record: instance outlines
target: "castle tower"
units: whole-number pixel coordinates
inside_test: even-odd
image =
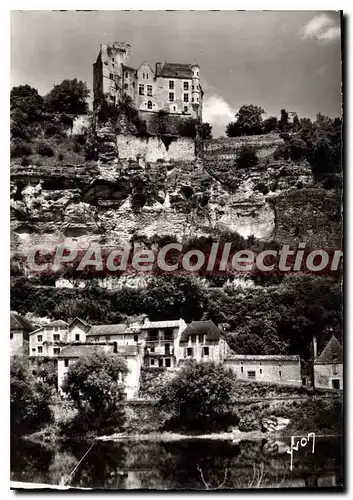
[[[201,98],[200,87],[200,75],[199,77],[200,70],[199,66],[197,64],[193,64],[191,68],[192,72],[192,106],[194,110],[198,113],[198,111],[200,107]]]

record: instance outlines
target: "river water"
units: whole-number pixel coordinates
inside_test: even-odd
[[[290,468],[290,456],[285,450],[290,442],[289,438],[282,441],[264,440],[234,442],[221,440],[193,439],[165,442],[130,441],[118,442],[97,442],[79,466],[66,484],[76,487],[113,489],[194,489],[199,490],[237,488],[290,488],[343,487],[343,458],[341,438],[316,437],[315,450],[313,455],[310,445],[293,452],[292,472]],[[11,444],[11,481],[17,481],[52,484],[63,483],[90,447],[91,442],[68,443],[52,449],[23,440],[13,440]]]

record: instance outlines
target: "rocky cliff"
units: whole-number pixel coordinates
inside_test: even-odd
[[[152,163],[141,157],[136,160],[121,159],[111,140],[108,145],[109,155],[102,160],[86,162],[78,165],[57,163],[23,166],[14,160],[11,166],[11,213],[12,247],[14,251],[22,253],[35,244],[55,244],[70,241],[85,249],[92,242],[114,247],[123,241],[139,236],[174,235],[179,239],[197,236],[220,235],[234,231],[245,237],[253,236],[261,240],[274,240],[287,243],[299,241],[318,246],[340,246],[340,198],[336,191],[323,189],[314,184],[309,164],[273,159],[273,151],[281,141],[277,136],[256,139],[260,160],[257,166],[249,169],[236,169],[234,164],[237,150],[247,139],[226,139],[210,141],[205,145],[203,155],[194,160],[158,160]]]

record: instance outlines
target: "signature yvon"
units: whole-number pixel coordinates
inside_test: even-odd
[[[303,448],[311,441],[311,446],[312,446],[311,450],[312,454],[314,453],[315,449],[315,433],[307,433],[307,437],[295,436],[291,436],[291,443],[290,448],[286,448],[286,452],[291,455],[290,469],[292,472],[293,468],[293,457],[294,451],[298,451],[299,450],[299,446]]]

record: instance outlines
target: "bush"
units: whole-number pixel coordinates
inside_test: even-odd
[[[11,151],[10,153],[12,158],[18,157],[22,157],[30,155],[33,153],[31,146],[28,144],[19,142],[15,142],[11,147]]]
[[[305,157],[308,149],[305,141],[299,138],[295,138],[290,141],[289,146],[289,156],[291,160],[295,161],[299,161]]]
[[[258,162],[258,158],[257,156],[256,149],[251,146],[245,145],[240,148],[240,149],[237,156],[236,163],[236,167],[239,168],[250,168],[256,166]]]
[[[289,149],[287,144],[280,144],[276,149],[273,156],[275,160],[282,160],[282,159],[287,161],[289,158]]]
[[[30,162],[28,158],[26,157],[24,157],[21,162],[21,165],[24,166],[29,166],[30,164]]]
[[[37,146],[36,150],[39,155],[44,156],[50,157],[54,156],[54,151],[50,145],[46,143],[41,143]]]

